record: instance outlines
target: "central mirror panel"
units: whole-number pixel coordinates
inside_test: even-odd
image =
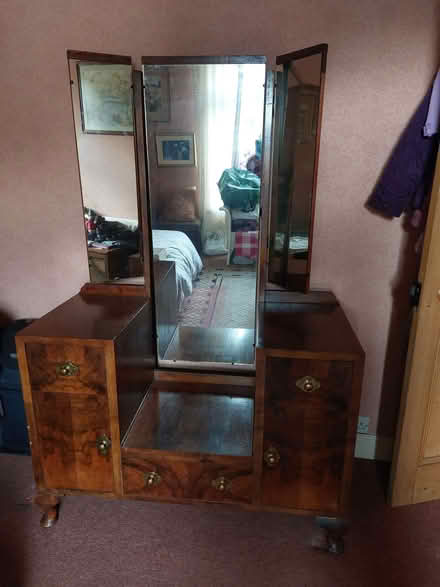
[[[143,58],[147,140],[150,218],[152,230],[153,266],[158,362],[162,367],[210,368],[248,370],[254,367],[257,265],[258,260],[260,187],[265,73],[265,59],[258,57],[233,58]]]

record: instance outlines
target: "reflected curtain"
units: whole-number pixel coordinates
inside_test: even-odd
[[[202,238],[204,243],[208,240],[219,249],[224,249],[225,219],[224,212],[219,210],[223,204],[217,184],[224,170],[234,166],[245,168],[247,159],[255,153],[255,142],[261,135],[264,99],[264,68],[247,65],[216,64],[199,66],[198,70],[199,80],[198,84],[199,138],[198,154],[201,201],[203,213],[202,226]]]

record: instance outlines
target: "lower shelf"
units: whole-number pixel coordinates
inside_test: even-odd
[[[123,443],[124,448],[150,449],[175,452],[202,453],[217,455],[252,456],[253,422],[254,402],[252,398],[242,397],[231,397],[226,394],[216,394],[182,391],[165,391],[153,383],[129,430]]]
[[[208,328],[184,326],[178,326],[164,356],[160,363],[171,367],[173,362],[178,362],[180,367],[184,363],[199,364],[200,369],[205,363],[212,364],[234,366],[243,370],[252,370],[254,366],[255,350],[254,351],[255,333],[254,329],[236,328]]]

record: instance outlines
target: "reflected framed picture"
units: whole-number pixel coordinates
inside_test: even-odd
[[[83,133],[100,134],[109,134],[128,135],[133,134],[133,107],[132,84],[132,65],[116,64],[100,64],[78,63],[77,69],[82,126]]]
[[[195,137],[194,133],[183,133],[179,134],[156,134],[156,145],[158,166],[196,166],[196,154]]]
[[[169,77],[169,71],[165,68],[146,70],[144,74],[145,96],[146,113],[149,120],[155,122],[168,122],[170,119],[170,100]]]

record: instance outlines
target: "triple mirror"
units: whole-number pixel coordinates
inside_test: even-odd
[[[91,281],[139,285],[149,282],[154,301],[157,358],[159,367],[170,367],[252,371],[255,366],[255,343],[258,274],[268,277],[267,287],[303,291],[308,287],[318,146],[326,45],[278,58],[283,70],[276,73],[274,130],[271,143],[268,107],[265,57],[143,58],[143,83],[134,84],[131,59],[69,52],[69,67]],[[269,203],[262,209],[262,184],[270,185],[269,178],[262,178],[265,157],[272,160],[273,169],[270,219]],[[260,247],[268,246],[260,240],[264,221],[270,225],[268,267],[258,267]],[[142,236],[142,216],[148,219],[146,235]],[[144,191],[138,170],[144,165]],[[133,87],[144,94],[133,97]]]

